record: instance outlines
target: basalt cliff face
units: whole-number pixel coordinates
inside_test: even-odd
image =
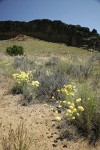
[[[20,34],[22,34],[48,41],[54,42],[58,42],[67,44],[69,46],[82,47],[85,49],[96,50],[100,51],[100,36],[94,28],[91,32],[88,27],[82,27],[79,25],[69,25],[64,23],[60,21],[52,21],[47,19],[43,19],[41,20],[35,20],[28,22],[10,21],[0,21],[0,40],[4,40],[12,38],[17,36]]]

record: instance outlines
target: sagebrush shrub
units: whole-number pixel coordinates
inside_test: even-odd
[[[14,56],[19,55],[23,55],[24,54],[24,50],[22,46],[14,45],[6,48],[6,53],[9,55]]]
[[[25,71],[32,70],[36,69],[37,66],[34,60],[33,59],[33,58],[26,56],[17,56],[14,58],[13,65],[15,69],[20,69],[21,71]]]
[[[48,100],[52,98],[52,96],[53,96],[58,99],[59,99],[59,92],[58,94],[57,89],[61,88],[62,86],[68,82],[68,78],[63,74],[56,69],[52,70],[47,70],[47,72],[44,68],[44,70],[41,70],[37,75],[37,80],[41,83],[38,89],[38,98],[40,98],[42,100]]]

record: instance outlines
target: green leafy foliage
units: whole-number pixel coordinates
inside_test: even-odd
[[[23,47],[15,45],[11,46],[6,48],[6,53],[9,55],[14,56],[19,55],[23,55],[24,54],[24,50]]]

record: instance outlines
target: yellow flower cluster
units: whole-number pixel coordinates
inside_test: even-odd
[[[56,107],[60,108],[63,107],[61,108],[65,108],[66,114],[66,116],[69,118],[67,119],[74,120],[82,114],[80,113],[84,111],[83,105],[82,107],[81,105],[80,101],[81,103],[81,98],[79,98],[75,100],[74,96],[75,98],[75,95],[74,94],[76,90],[76,87],[72,84],[67,84],[69,85],[64,85],[62,89],[61,87],[61,90],[57,90],[57,92],[62,93],[66,96],[65,100],[57,101],[55,102],[59,105]],[[67,107],[67,111],[66,109]]]
[[[68,84],[69,85],[64,85],[63,88],[62,87],[60,91],[66,95],[74,96],[74,91],[76,87],[74,85]],[[59,92],[59,91],[58,90],[58,92]]]
[[[81,105],[77,106],[79,105],[77,104],[81,102],[81,98],[77,99],[76,99],[75,103],[68,102],[67,105],[68,103],[68,108],[66,114],[66,116],[70,118],[71,119],[75,119],[76,116],[79,117],[81,112],[85,111],[84,110],[84,109]]]
[[[78,108],[80,111],[84,111],[84,108],[82,106],[78,106]]]
[[[61,116],[60,118],[59,116],[55,118],[57,121],[61,121]]]
[[[28,71],[26,72],[20,71],[20,73],[13,74],[13,78],[15,79],[18,84],[24,84],[22,83],[29,84],[30,84],[35,87],[38,87],[40,83],[37,81],[32,81],[32,76],[33,78],[32,71]]]
[[[26,72],[20,71],[20,73],[13,74],[13,77],[19,85],[20,84],[23,82],[26,83],[29,83],[31,78],[32,78],[32,72],[30,71]]]
[[[81,102],[81,98],[77,99],[76,98],[76,103],[77,103]]]
[[[38,87],[40,83],[37,81],[32,81],[32,85],[36,87]]]

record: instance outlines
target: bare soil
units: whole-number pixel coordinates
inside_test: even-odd
[[[3,77],[1,78],[0,79],[0,133],[2,130],[3,134],[8,133],[9,125],[10,124],[12,124],[13,128],[16,128],[20,122],[20,121],[24,121],[28,130],[28,131],[32,137],[33,140],[30,150],[100,150],[100,146],[99,142],[96,146],[97,147],[89,146],[85,140],[81,139],[79,139],[75,141],[70,141],[64,140],[62,141],[58,140],[57,142],[56,138],[59,137],[59,133],[60,134],[57,128],[57,127],[59,123],[55,121],[54,120],[54,119],[56,115],[52,110],[51,112],[51,109],[48,105],[47,107],[42,104],[35,104],[27,106],[21,106],[19,102],[21,98],[21,95],[13,95],[8,92],[9,86],[10,85],[12,85],[8,83],[11,82],[9,79]],[[1,143],[0,144],[0,150],[3,150],[1,144]],[[1,134],[0,135],[0,142],[1,142]]]

